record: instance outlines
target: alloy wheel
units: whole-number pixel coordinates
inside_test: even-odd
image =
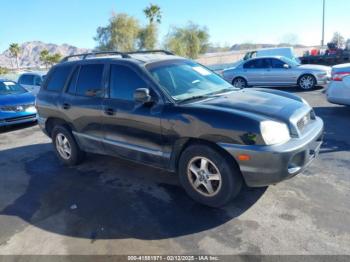
[[[69,160],[72,154],[72,150],[69,141],[64,134],[60,133],[59,132],[56,136],[56,148],[59,154],[63,159],[68,160]]]
[[[215,164],[207,158],[203,157],[194,157],[189,163],[187,168],[187,172],[188,178],[192,187],[199,193],[207,197],[212,197],[218,194],[221,188],[222,184],[222,178],[219,170]]]
[[[300,80],[300,87],[305,90],[308,90],[314,87],[315,81],[314,83],[314,78],[311,76],[303,76]]]
[[[235,87],[240,88],[244,88],[246,85],[245,81],[243,79],[239,78],[238,78],[234,80],[233,85]]]

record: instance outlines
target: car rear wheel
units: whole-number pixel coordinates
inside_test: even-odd
[[[240,77],[233,79],[232,84],[235,87],[240,88],[244,88],[248,86],[247,83],[248,82],[244,79]]]
[[[316,85],[316,80],[314,76],[310,75],[304,75],[300,77],[298,81],[298,86],[303,90],[309,90],[313,89]]]
[[[242,178],[239,170],[237,166],[220,152],[206,145],[193,145],[184,150],[180,158],[179,165],[179,176],[181,184],[190,197],[201,204],[213,207],[219,207],[225,205],[239,193],[242,185]]]
[[[52,139],[56,153],[61,162],[62,162],[66,165],[71,166],[77,165],[77,164],[81,163],[85,155],[85,153],[80,149],[73,136],[71,132],[66,128],[62,126],[56,126],[53,130],[52,135]]]

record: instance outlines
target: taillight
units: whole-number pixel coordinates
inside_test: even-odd
[[[350,72],[338,72],[340,73],[336,73],[332,75],[332,81],[342,81],[344,77],[349,76],[350,76]]]

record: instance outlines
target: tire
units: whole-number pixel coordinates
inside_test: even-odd
[[[317,82],[316,78],[312,75],[308,74],[304,74],[306,75],[303,75],[299,78],[298,83],[299,88],[303,90],[312,90],[316,86]]]
[[[85,152],[80,149],[71,132],[66,128],[62,126],[55,126],[52,132],[52,139],[55,151],[60,161],[64,164],[68,166],[74,166],[80,164],[83,160],[85,156]]]
[[[178,173],[181,184],[189,196],[194,200],[204,205],[212,207],[220,207],[225,205],[235,197],[239,193],[242,186],[242,177],[240,172],[238,166],[218,151],[209,146],[197,144],[199,145],[192,145],[185,149],[180,158],[179,163]],[[210,186],[213,193],[209,192]],[[208,185],[209,182],[211,186]]]
[[[232,81],[232,85],[235,87],[240,88],[246,88],[248,85],[247,81],[244,78],[240,77],[236,77],[238,78],[234,78]]]

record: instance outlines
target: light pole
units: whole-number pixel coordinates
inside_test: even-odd
[[[323,0],[323,13],[322,28],[322,34],[321,47],[323,47],[325,43],[324,44],[325,40],[325,12],[326,4],[326,0]]]

